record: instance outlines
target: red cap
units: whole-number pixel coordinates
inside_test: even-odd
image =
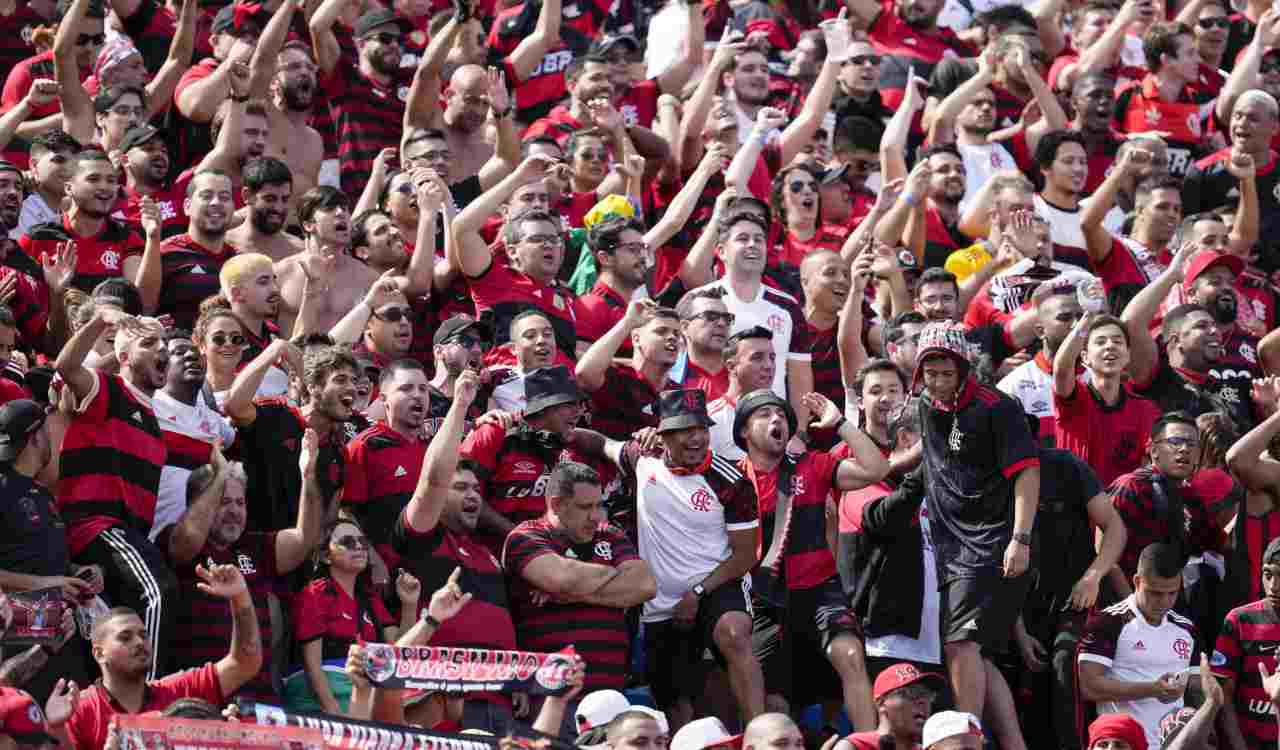
[[[1203,251],[1194,255],[1190,260],[1184,275],[1183,285],[1185,289],[1189,289],[1196,279],[1207,270],[1218,265],[1225,265],[1235,277],[1244,271],[1244,261],[1235,255],[1219,253],[1214,251]]]
[[[59,744],[58,740],[49,733],[49,728],[43,711],[30,694],[16,688],[0,687],[0,734],[11,736],[20,745],[38,745],[46,743]]]
[[[928,672],[922,672],[910,663],[899,663],[887,668],[878,675],[873,686],[873,700],[878,701],[890,692],[926,679],[931,680],[941,679],[939,675]]]

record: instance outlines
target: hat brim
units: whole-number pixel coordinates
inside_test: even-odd
[[[657,429],[657,433],[662,433],[698,427],[711,427],[715,424],[708,416],[701,414],[683,414],[662,419]]]
[[[824,171],[820,180],[820,185],[830,185],[847,178],[848,166],[842,163],[835,167]]]
[[[467,331],[475,329],[480,334],[483,339],[488,340],[490,336],[490,332],[489,328],[484,322],[477,320],[473,320],[462,326],[448,332],[438,340],[433,340],[433,345],[442,345],[446,343],[451,339]]]
[[[919,671],[916,677],[910,680],[897,685],[875,696],[872,700],[877,701],[890,695],[896,691],[912,685],[927,681],[938,683],[943,681],[942,675],[934,672],[927,672]]]
[[[45,744],[52,744],[56,746],[61,746],[60,740],[52,735],[42,732],[33,732],[31,733],[19,734],[15,733],[8,735],[13,738],[19,747],[34,746],[39,746]]]
[[[406,35],[413,31],[413,26],[405,19],[397,17],[398,18],[389,18],[382,22],[372,26],[367,29],[362,33],[354,38],[361,40],[366,39],[374,33],[379,28],[393,24],[399,27],[402,33]]]
[[[525,413],[526,417],[534,416],[551,407],[571,403],[579,403],[589,397],[575,387],[575,393],[566,392],[546,394],[526,403]]]

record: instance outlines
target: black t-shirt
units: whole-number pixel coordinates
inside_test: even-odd
[[[1227,369],[1213,370],[1199,383],[1185,377],[1171,366],[1166,357],[1162,356],[1159,367],[1149,383],[1137,390],[1138,394],[1157,402],[1162,412],[1183,411],[1194,417],[1214,410],[1230,415],[1243,430],[1251,429],[1254,423],[1251,393],[1252,376],[1248,371]]]
[[[246,491],[249,499],[247,529],[253,531],[274,531],[294,526],[297,518],[302,481],[299,465],[306,422],[300,411],[281,397],[256,400],[256,418],[252,424],[239,426],[236,445],[248,479]],[[333,432],[337,440],[321,439],[317,468],[321,491],[327,503],[343,484],[343,460],[342,441],[346,436],[345,429]]]
[[[967,341],[978,350],[979,355],[990,360],[989,364],[993,375],[1005,359],[1014,354],[1018,350],[1009,341],[1003,326],[992,324],[967,329],[966,334]]]
[[[1018,473],[1038,463],[1038,448],[1021,406],[1008,396],[969,377],[962,386],[955,410],[937,406],[927,394],[920,401],[924,461],[931,535],[934,543],[940,582],[974,576],[1000,567],[1012,533],[1014,484]]]
[[[1093,468],[1067,450],[1042,448],[1040,452],[1041,485],[1035,525],[1035,542],[1032,548],[1032,563],[1040,572],[1033,596],[1057,611],[1067,603],[1073,587],[1094,559],[1094,538],[1087,511],[1088,502],[1105,490]]]
[[[6,466],[0,470],[0,523],[6,531],[0,537],[0,569],[36,576],[64,575],[68,573],[70,560],[64,522],[54,509],[54,498],[46,489],[27,477]]]
[[[1184,216],[1210,211],[1239,201],[1238,180],[1225,169],[1231,150],[1227,148],[1214,153],[1194,163],[1188,170],[1184,178],[1182,197]],[[1273,158],[1270,164],[1258,166],[1256,179],[1259,213],[1258,249],[1262,257],[1271,259],[1280,248],[1280,170],[1280,160]]]

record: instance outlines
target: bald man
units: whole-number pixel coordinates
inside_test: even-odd
[[[438,171],[452,185],[474,177],[480,180],[480,191],[488,190],[513,170],[520,159],[520,141],[514,122],[514,111],[504,80],[500,77],[491,80],[481,66],[469,64],[460,66],[449,79],[442,97],[433,96],[431,90],[439,83],[437,78],[429,84],[418,83],[404,118],[401,145],[401,163],[408,167],[426,167]],[[423,132],[442,131],[445,141],[442,147],[411,149],[411,145],[421,139]],[[492,112],[495,135],[488,136],[486,126]],[[440,109],[440,97],[444,100],[444,109]]]
[[[788,715],[781,713],[765,713],[759,715],[748,724],[743,733],[742,742],[742,750],[804,750],[805,746],[804,738],[799,727]]]
[[[666,746],[665,736],[658,722],[651,714],[637,710],[626,710],[616,716],[608,726],[606,743],[611,750],[658,750]]]

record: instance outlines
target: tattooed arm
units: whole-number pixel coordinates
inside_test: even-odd
[[[207,568],[201,565],[196,568],[197,575],[202,579],[197,585],[201,591],[212,596],[228,600],[231,608],[233,625],[229,653],[216,663],[215,668],[223,695],[231,695],[256,675],[262,667],[263,659],[260,631],[256,609],[244,578],[234,565],[213,565]]]

